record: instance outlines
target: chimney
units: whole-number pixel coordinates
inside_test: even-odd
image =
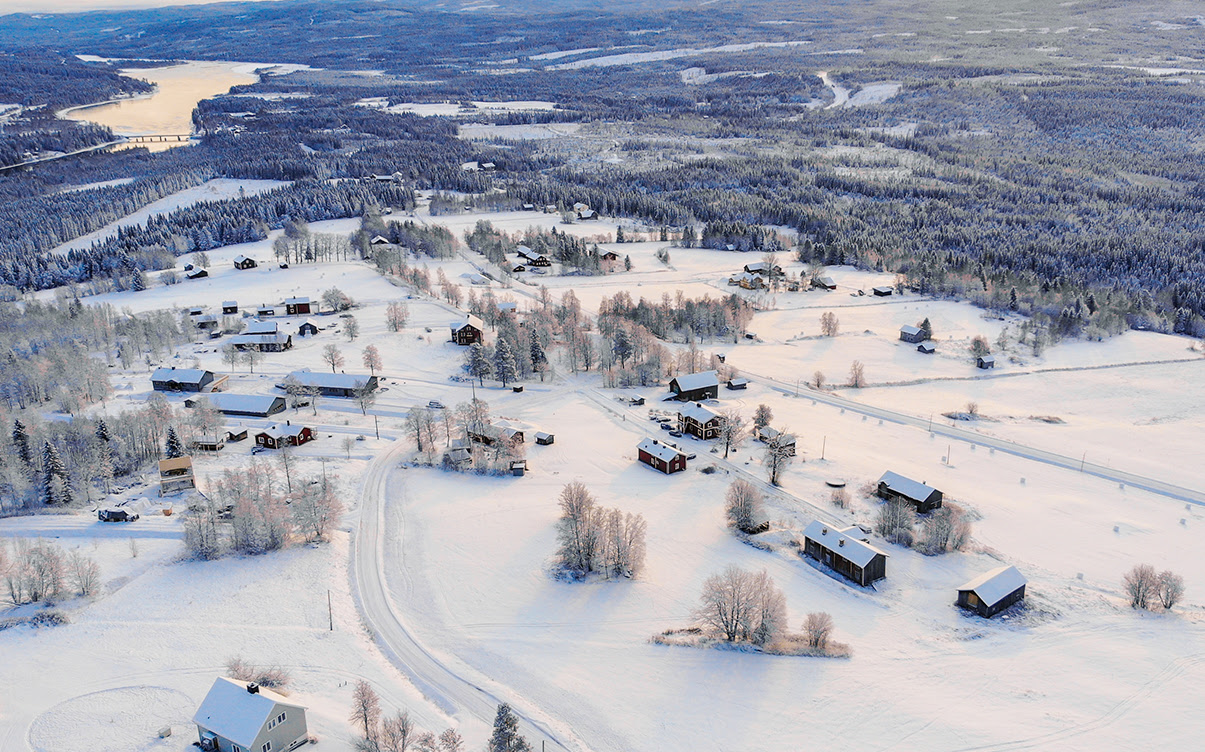
[[[249,682],[246,686],[247,692],[250,694],[258,694],[260,688],[258,684],[254,682]]]
[[[291,426],[291,420],[287,420],[286,423],[287,426]]]
[[[845,543],[845,539],[841,538],[838,543],[839,547],[843,547]]]

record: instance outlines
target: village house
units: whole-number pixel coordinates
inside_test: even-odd
[[[825,290],[835,290],[837,286],[834,280],[828,276],[820,276],[812,279],[811,284],[812,287]]]
[[[248,432],[246,428],[239,427],[226,430],[226,440],[229,442],[237,442],[245,440],[248,438]]]
[[[715,370],[677,376],[669,382],[669,389],[674,395],[674,399],[682,401],[697,402],[718,397],[718,376]]]
[[[700,439],[707,440],[717,437],[720,431],[721,417],[716,413],[700,403],[686,403],[679,408],[677,415],[678,430],[685,434],[690,434]]]
[[[617,262],[621,259],[618,253],[614,251],[606,251],[600,255],[600,260],[604,262],[608,262],[612,263]]]
[[[928,333],[923,329],[919,327],[911,325],[905,325],[900,328],[899,337],[900,341],[916,344],[924,341],[928,339]]]
[[[317,389],[319,393],[325,396],[344,397],[353,397],[361,389],[372,391],[378,388],[378,379],[373,375],[316,372],[305,370],[291,372],[287,378],[292,379],[303,386]],[[285,389],[285,383],[279,383],[275,386],[281,389]]]
[[[482,342],[484,329],[484,323],[477,316],[470,314],[465,321],[454,322],[450,325],[452,341],[457,345],[466,346]]]
[[[865,587],[886,576],[885,570],[887,554],[870,544],[867,536],[859,527],[838,528],[816,520],[809,524],[804,532],[804,554],[861,586]]]
[[[286,310],[286,315],[307,315],[316,312],[313,303],[309,297],[292,297],[284,300],[283,304]]]
[[[215,330],[218,326],[218,320],[216,316],[212,314],[204,314],[193,319],[194,325],[200,330]]]
[[[765,426],[757,430],[756,435],[758,440],[767,444],[777,440],[778,445],[784,449],[790,457],[796,456],[796,446],[797,442],[796,437],[790,434],[783,434],[779,431],[769,426]]]
[[[237,301],[231,300],[222,302],[222,315],[231,315],[239,313],[239,307]]]
[[[552,262],[546,255],[539,253],[524,245],[520,245],[516,249],[517,254],[522,262],[529,266],[536,267],[550,267]]]
[[[638,455],[639,461],[652,467],[666,474],[670,474],[685,470],[687,461],[686,455],[678,449],[667,445],[651,437],[647,437],[638,444]]]
[[[744,267],[745,272],[751,274],[767,276],[782,276],[783,270],[781,266],[777,265],[772,266],[768,263],[763,261],[747,263]]]
[[[303,337],[316,336],[320,330],[320,329],[315,322],[309,320],[305,320],[298,328],[298,336]]]
[[[305,707],[291,702],[280,694],[256,684],[220,677],[215,681],[192,719],[198,730],[198,745],[204,752],[289,752],[309,742]]]
[[[886,471],[878,481],[876,493],[879,497],[885,500],[900,500],[905,501],[913,505],[918,513],[926,513],[942,506],[943,496],[942,492],[925,484],[905,477],[891,471]]]
[[[233,260],[234,268],[240,270],[252,269],[257,267],[257,263],[254,259],[241,255],[239,255]]]
[[[760,276],[743,271],[740,273],[729,277],[728,282],[729,285],[739,286],[743,289],[756,290],[764,289],[766,286],[765,280]]]
[[[538,445],[550,445],[554,444],[555,438],[553,434],[544,432],[537,432],[535,435],[535,443]]]
[[[957,606],[974,612],[984,618],[990,618],[1013,605],[1024,600],[1027,580],[1014,566],[1004,566],[989,571],[975,578],[958,588]]]
[[[275,424],[269,426],[255,435],[256,445],[271,449],[277,449],[286,446],[299,446],[315,439],[315,436],[311,428],[303,426],[292,426],[289,420],[285,425]]]
[[[192,460],[190,456],[164,459],[159,461],[158,466],[160,477],[159,495],[164,496],[196,488],[192,464]]]
[[[996,364],[996,359],[994,355],[977,356],[976,365],[978,369],[993,369]]]
[[[211,392],[220,390],[226,386],[228,379],[226,375],[217,375],[207,370],[199,369],[178,369],[174,367],[156,369],[152,374],[151,378],[154,391],[179,392]]]
[[[584,221],[590,221],[597,220],[601,217],[595,210],[587,208],[577,213],[577,219]]]
[[[206,396],[212,407],[222,414],[230,416],[241,416],[265,418],[284,411],[287,407],[285,399],[279,396],[220,393]],[[201,398],[185,399],[184,404],[186,408],[194,408]]]
[[[749,382],[747,378],[732,378],[727,381],[726,388],[730,390],[743,390],[747,389]]]
[[[377,235],[370,239],[370,245],[374,246],[378,246],[391,245],[390,240],[380,235]]]
[[[268,334],[240,334],[231,338],[229,342],[239,350],[257,350],[261,352],[280,352],[291,349],[293,345],[291,335],[279,332]]]

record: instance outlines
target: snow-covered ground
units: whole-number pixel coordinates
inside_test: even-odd
[[[763,402],[799,439],[800,455],[768,502],[777,541],[787,540],[811,520],[869,522],[875,505],[858,497],[847,511],[831,506],[826,480],[844,480],[852,492],[889,469],[932,483],[976,517],[970,550],[932,558],[888,544],[888,579],[865,591],[835,580],[789,551],[761,552],[734,539],[723,526],[723,491],[735,477],[764,481],[757,445],[746,444],[726,462],[701,442],[682,439],[697,456],[686,473],[665,477],[635,462],[635,445],[652,427],[645,408],[627,408],[591,374],[560,373],[517,394],[490,382],[476,390],[494,414],[557,435],[554,446],[529,446],[527,477],[485,478],[396,466],[409,449],[403,419],[410,408],[436,399],[451,407],[472,397],[470,384],[450,380],[465,352],[447,341],[447,324],[460,314],[442,302],[414,297],[406,331],[386,332],[385,305],[411,295],[357,260],[277,268],[267,241],[211,251],[210,278],[86,299],[136,311],[237,301],[244,309],[338,286],[356,300],[361,333],[354,343],[338,335],[335,316],[311,316],[324,331],[231,376],[229,390],[267,394],[290,369],[324,369],[322,346],[335,342],[358,374],[362,347],[375,343],[384,358],[382,390],[372,416],[337,398],[280,417],[316,426],[320,438],[299,451],[304,473],[337,472],[349,510],[331,544],[203,563],[182,560],[180,516],[147,516],[131,525],[102,525],[89,513],[0,520],[0,536],[44,537],[82,548],[101,563],[105,588],[92,602],[63,602],[74,623],[52,629],[12,628],[1,633],[0,686],[29,688],[6,696],[0,706],[0,748],[46,750],[183,750],[192,737],[187,718],[229,656],[290,667],[316,733],[332,749],[350,749],[350,684],[362,676],[427,729],[459,726],[474,749],[485,739],[488,703],[464,694],[467,685],[509,702],[544,729],[524,731],[580,750],[687,749],[795,749],[803,738],[843,749],[1191,749],[1197,740],[1191,719],[1205,674],[1198,524],[1205,524],[1205,508],[987,446],[975,438],[934,436],[921,425],[865,416],[880,409],[949,426],[943,415],[977,402],[982,418],[958,428],[1200,490],[1205,482],[1196,447],[1205,424],[1205,359],[1187,338],[1134,332],[1106,341],[1061,343],[1038,356],[1014,341],[1022,320],[908,293],[887,298],[858,294],[895,277],[833,266],[836,291],[751,293],[726,284],[755,255],[670,247],[668,265],[654,257],[663,242],[612,243],[616,229],[639,230],[627,220],[563,225],[559,216],[531,211],[430,216],[423,208],[417,219],[447,226],[457,238],[483,218],[508,233],[555,226],[631,257],[632,271],[597,277],[532,276],[490,289],[529,308],[543,284],[555,298],[572,289],[588,312],[621,290],[638,297],[746,295],[761,307],[750,327],[758,341],[705,343],[754,382],[746,392],[721,390],[720,402],[749,416]],[[792,629],[812,610],[834,614],[838,639],[854,649],[851,660],[793,658],[653,646],[650,635],[689,623],[703,579],[731,563],[769,571],[787,595]],[[559,489],[573,479],[584,482],[605,505],[643,514],[648,522],[648,570],[634,581],[569,584],[550,578]],[[1027,612],[989,623],[954,608],[954,587],[1001,562],[1015,564],[1030,580]],[[1120,599],[1120,574],[1139,561],[1186,575],[1188,599],[1171,614],[1135,613]],[[383,536],[381,569],[391,604],[370,603],[351,548],[356,536]],[[99,410],[117,411],[144,402],[151,388],[145,365],[114,370],[115,397]],[[251,461],[247,443],[196,459],[201,484]],[[215,340],[186,345],[164,363],[228,372]],[[463,249],[453,260],[411,260],[470,289],[464,275],[489,266]],[[928,317],[939,352],[927,357],[897,338],[899,327]],[[991,373],[974,368],[967,346],[977,334],[987,338],[1002,361]],[[383,526],[359,517],[361,494],[383,487]],[[851,404],[830,404],[806,386],[819,369]],[[864,362],[869,389],[842,387],[854,359]],[[347,234],[359,226],[353,219],[311,224],[311,232]],[[830,310],[841,320],[839,337],[819,337],[819,317]],[[235,271],[230,260],[243,253],[262,261],[256,270]],[[282,329],[293,332],[304,317],[280,317]],[[160,742],[154,732],[169,723],[176,735]],[[345,456],[343,437],[366,436]],[[788,275],[806,268],[782,254]],[[328,630],[328,589],[336,630]],[[411,642],[396,645],[400,624]]]

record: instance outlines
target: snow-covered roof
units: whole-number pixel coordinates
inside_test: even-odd
[[[890,286],[877,286],[872,289],[876,292],[885,292],[890,293],[894,292],[894,287]]]
[[[248,260],[253,260],[243,255],[238,255],[234,260],[235,263],[241,263]]]
[[[549,439],[553,438],[553,435],[546,432],[538,432],[534,435],[537,441],[545,441]]]
[[[216,392],[205,395],[213,407],[222,412],[232,412],[261,413],[266,414],[271,410],[277,400],[282,400],[281,397],[270,395],[256,395]]]
[[[919,327],[911,325],[903,325],[900,329],[901,333],[909,335],[915,335],[921,333],[922,330]]]
[[[958,588],[959,591],[972,591],[989,607],[994,605],[1021,587],[1027,584],[1027,580],[1014,566],[1008,565],[991,570],[975,578]]]
[[[244,331],[245,334],[267,334],[276,333],[279,329],[277,321],[271,321],[253,320],[248,322]]]
[[[309,304],[313,302],[310,297],[292,297],[284,300],[283,305]]]
[[[538,261],[546,257],[544,255],[536,252],[529,247],[521,245],[517,247],[516,251],[518,255],[531,261]]]
[[[679,450],[650,437],[647,437],[638,444],[638,449],[658,458],[667,463],[673,460],[683,453]]]
[[[193,718],[194,723],[249,750],[263,727],[273,716],[278,705],[302,709],[303,706],[288,702],[284,697],[269,689],[261,688],[255,693],[249,692],[246,683],[220,676],[214,683]]]
[[[996,361],[996,357],[993,355],[985,355],[980,357],[980,360],[985,363],[993,363]]]
[[[290,339],[289,335],[281,332],[274,332],[262,334],[245,334],[237,335],[231,338],[230,343],[237,345],[264,344],[272,344],[270,343],[282,344],[286,342]]]
[[[746,378],[740,377],[730,379],[728,383],[734,385],[749,384],[749,380]]]
[[[780,431],[769,426],[765,426],[758,430],[758,438],[764,442],[768,442],[782,436],[781,446],[791,445],[796,443],[796,438],[790,434],[782,435]]]
[[[484,330],[484,324],[481,319],[474,315],[470,314],[464,321],[452,322],[450,326],[453,332],[458,332],[466,326],[470,325],[479,330]]]
[[[290,424],[280,425],[282,424],[273,424],[259,432],[278,440],[287,437],[295,437],[300,436],[305,427],[300,425],[294,426]]]
[[[376,235],[371,239],[370,243],[374,245],[383,244],[389,244],[390,242],[388,239],[380,235]]]
[[[805,537],[818,542],[824,547],[835,552],[859,567],[864,567],[872,561],[876,555],[888,555],[864,540],[865,534],[857,527],[838,528],[816,520],[809,524],[804,532]]]
[[[835,282],[832,277],[828,276],[822,276],[818,277],[816,281],[820,284],[826,287],[835,287]]]
[[[226,300],[228,301],[223,301],[222,306],[224,308],[233,307],[237,307],[237,301],[231,300]]]
[[[715,370],[689,374],[679,375],[675,379],[680,390],[686,391],[710,387],[718,387],[718,376]]]
[[[934,343],[925,341],[919,344],[918,348],[926,352],[930,352],[935,351],[936,347]]]
[[[509,301],[496,301],[496,306],[499,311],[517,311],[518,306],[517,302]]]
[[[910,479],[891,471],[887,471],[879,478],[879,483],[885,483],[889,489],[912,499],[925,500],[937,490],[923,483]]]
[[[207,374],[213,376],[211,372],[201,369],[185,369],[159,368],[154,371],[151,378],[152,381],[175,381],[179,383],[200,383]]]
[[[292,378],[304,386],[310,386],[330,388],[352,389],[367,385],[371,379],[370,375],[355,374],[315,372],[302,370],[291,372],[288,377]],[[278,387],[283,388],[283,384],[277,384]]]
[[[720,416],[716,413],[700,403],[693,402],[689,403],[684,403],[678,410],[679,415],[692,419],[701,424],[705,424],[710,421],[718,419]]]

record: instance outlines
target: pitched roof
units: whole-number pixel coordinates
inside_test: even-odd
[[[1027,585],[1027,580],[1014,566],[1008,565],[991,570],[975,578],[958,588],[959,591],[973,591],[988,607],[993,606],[1022,586]]]
[[[708,387],[718,387],[718,376],[716,371],[707,371],[677,376],[674,380],[678,385],[679,389],[683,391],[688,391]]]
[[[228,301],[223,301],[222,306],[223,308],[230,307],[237,307],[237,301],[231,300],[226,300]]]
[[[237,345],[260,344],[268,344],[273,343],[282,344],[291,339],[290,335],[280,332],[273,332],[262,334],[245,334],[237,335],[231,338],[230,343]]]
[[[684,403],[678,410],[678,414],[685,417],[690,418],[701,424],[705,424],[710,421],[718,419],[720,416],[716,413],[700,403],[692,402]]]
[[[638,444],[638,449],[643,451],[668,463],[683,453],[679,450],[650,437],[647,437]]]
[[[303,370],[291,372],[288,376],[294,379],[304,386],[310,386],[332,388],[352,389],[367,385],[371,377],[367,375],[357,374],[315,372]],[[276,386],[283,388],[282,383]]]
[[[838,552],[840,556],[861,567],[865,567],[878,555],[888,556],[887,554],[864,540],[865,534],[855,526],[840,528],[815,520],[808,525],[804,532],[805,537],[818,542],[827,549]]]
[[[923,483],[905,477],[891,471],[887,471],[879,478],[879,483],[885,483],[889,489],[912,499],[921,500],[926,499],[937,490]]]
[[[244,255],[239,255],[234,259],[234,263],[241,263],[245,261],[254,260]]]
[[[996,357],[993,355],[983,355],[985,356],[980,356],[979,360],[985,363],[993,363],[996,361]]]
[[[278,440],[285,437],[295,437],[300,436],[305,427],[301,425],[295,425],[287,424],[283,425],[279,424],[272,424],[258,433],[267,435]]]
[[[470,325],[479,330],[484,330],[484,324],[481,319],[474,315],[469,314],[465,321],[453,322],[450,325],[453,332],[457,332]]]
[[[188,369],[158,368],[152,374],[151,379],[153,382],[158,381],[174,381],[180,383],[200,383],[206,375],[213,376],[212,372],[202,369]]]
[[[781,436],[782,439],[780,445],[784,446],[796,443],[796,438],[791,434],[787,434],[783,435],[780,431],[769,426],[765,426],[757,430],[758,439],[764,442],[768,442]]]
[[[213,407],[222,412],[234,411],[238,412],[261,413],[267,414],[272,408],[277,400],[284,400],[280,397],[271,395],[261,395],[239,394],[220,392],[205,395]]]
[[[310,297],[292,297],[284,300],[283,305],[307,304],[313,303]]]
[[[901,333],[912,335],[920,334],[922,330],[919,327],[911,325],[903,325],[900,329]]]
[[[537,253],[530,248],[524,245],[519,245],[516,250],[519,255],[529,260],[534,261],[546,258],[544,254]]]
[[[274,321],[264,321],[256,319],[248,322],[243,333],[248,334],[267,334],[276,333],[279,328],[278,322]]]
[[[261,729],[271,718],[278,704],[293,708],[303,708],[303,706],[288,702],[284,697],[269,689],[259,688],[257,693],[248,692],[246,683],[220,676],[214,683],[193,718],[194,723],[247,749],[253,744]]]

